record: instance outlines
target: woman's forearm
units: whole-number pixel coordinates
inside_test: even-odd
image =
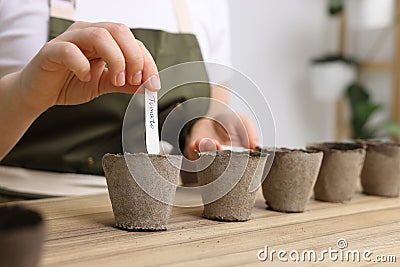
[[[18,141],[36,118],[40,115],[42,111],[33,109],[26,105],[18,94],[19,88],[19,72],[13,73],[0,78],[0,155],[0,162]]]
[[[207,116],[212,117],[213,117],[221,113],[223,113],[227,111],[229,104],[229,91],[224,87],[227,87],[227,83],[223,83],[225,84],[223,86],[219,86],[215,85],[211,86],[211,99],[217,100],[215,101],[211,101],[210,103],[209,110]]]

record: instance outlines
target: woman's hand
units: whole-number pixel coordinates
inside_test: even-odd
[[[204,152],[205,151],[213,151],[221,149],[221,145],[236,146],[240,146],[251,149],[255,149],[258,143],[258,138],[256,130],[251,120],[241,114],[230,111],[217,116],[213,119],[205,118],[200,119],[193,125],[189,135],[187,138],[186,145],[184,153],[189,159],[193,160],[197,158],[195,150]]]
[[[124,25],[113,23],[96,23],[76,22],[66,32],[45,44],[35,57],[20,71],[5,76],[0,78],[0,126],[0,160],[9,152],[36,118],[47,109],[55,105],[71,105],[85,103],[103,94],[114,92],[135,93],[142,83],[146,82],[146,88],[154,91],[160,89],[160,83],[157,68],[151,55],[140,41],[136,40],[130,30]],[[24,49],[19,46],[15,49]]]
[[[153,90],[160,90],[160,83],[157,74],[157,68],[151,55],[140,41],[136,40],[128,27],[121,24],[104,22],[98,23],[76,22],[67,31],[47,43],[24,69],[20,73],[17,93],[22,102],[33,109],[44,110],[54,105],[72,105],[87,102],[103,94],[114,92],[135,93],[139,86],[148,79],[152,77],[146,84],[146,88]]]

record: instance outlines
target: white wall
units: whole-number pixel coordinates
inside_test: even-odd
[[[348,30],[347,37],[347,52],[357,58],[361,62],[365,61],[384,62],[389,62],[393,59],[395,27],[387,27],[387,28],[368,30]],[[392,92],[393,83],[392,76],[392,72],[390,71],[363,71],[361,74],[361,80],[368,90],[372,99],[377,102],[384,104],[385,108],[374,116],[371,120],[372,124],[377,125],[381,124],[390,119]]]
[[[232,54],[234,67],[245,73],[256,82],[268,99],[275,117],[277,132],[277,146],[300,147],[311,141],[333,140],[334,136],[334,103],[321,103],[314,99],[309,90],[308,81],[308,68],[310,59],[335,50],[337,33],[334,25],[326,12],[326,1],[318,0],[248,0],[230,0],[232,35]],[[389,75],[382,73],[363,73],[363,79],[371,89],[371,93],[378,101],[385,102],[389,101],[391,81]],[[348,33],[348,51],[357,56],[367,55],[374,40],[385,35],[380,32]],[[389,36],[386,41],[378,47],[379,53],[372,53],[378,59],[391,57],[391,49],[390,43],[393,39]],[[382,120],[387,118],[387,113],[380,115]],[[242,93],[247,93],[244,87]],[[238,106],[236,102],[232,104]]]
[[[234,67],[243,72],[256,82],[267,98],[275,118],[278,146],[300,147],[311,141],[325,140],[333,138],[333,129],[332,104],[319,103],[313,99],[308,87],[308,67],[311,58],[318,56],[325,52],[326,42],[327,19],[325,13],[325,2],[320,0],[303,0],[299,1],[287,0],[252,0],[248,1],[238,0],[230,0],[232,35],[232,55]]]

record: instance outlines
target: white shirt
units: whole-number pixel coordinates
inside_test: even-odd
[[[49,11],[48,0],[0,0],[0,77],[12,72],[18,71],[26,65],[47,41],[48,31]],[[179,33],[177,21],[171,1],[165,0],[78,0],[75,13],[75,20],[80,20],[92,22],[99,21],[109,21],[123,23],[132,28],[142,28],[155,29]],[[75,174],[63,174],[30,170],[19,168],[0,166],[0,189],[36,195],[73,195],[106,192],[107,188],[104,177],[100,177]],[[230,38],[228,26],[228,12],[226,0],[187,0],[195,35],[198,40],[205,60],[230,66]]]

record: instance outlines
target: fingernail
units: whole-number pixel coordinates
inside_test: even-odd
[[[142,71],[138,71],[132,78],[132,85],[140,85],[142,81]]]
[[[116,78],[116,86],[121,86],[125,85],[125,72],[122,72],[118,74]]]
[[[199,146],[199,148],[201,152],[209,151],[213,151],[217,150],[217,146],[215,142],[212,139],[208,138],[204,138],[200,141]]]
[[[157,90],[161,89],[161,83],[158,75],[151,77],[150,82],[150,84],[152,88]]]

